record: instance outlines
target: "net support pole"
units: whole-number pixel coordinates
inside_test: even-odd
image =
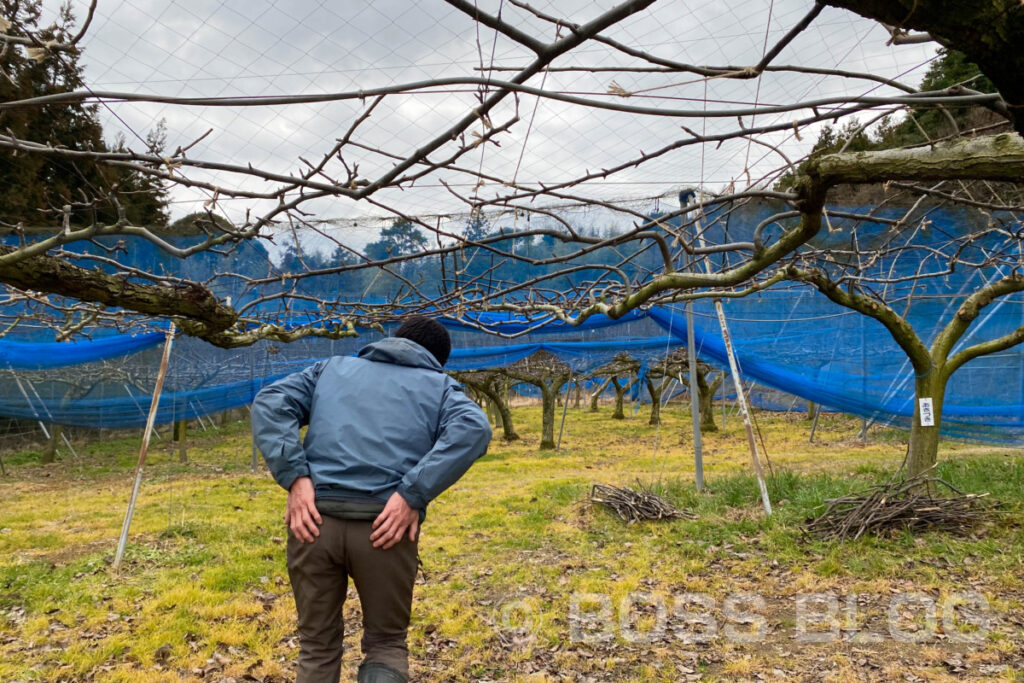
[[[573,379],[572,373],[571,372],[569,380],[566,384],[566,390],[559,432],[555,450],[558,451],[560,448],[565,422]]]
[[[690,408],[693,440],[695,471],[695,482],[697,491],[704,491],[702,440],[699,399],[699,384],[697,378],[697,365],[693,310],[692,303],[688,301],[685,305],[685,317],[687,329],[687,346]],[[693,222],[692,231],[695,239],[703,240],[701,233],[700,215]],[[697,262],[695,253],[689,264],[689,268],[695,272],[697,271]],[[692,200],[696,196],[699,202],[700,197],[691,191],[688,198]],[[684,194],[680,193],[681,204],[689,202],[684,200]]]
[[[745,393],[740,376],[722,304],[717,298],[714,302],[722,333],[737,394],[737,400],[744,423],[753,464],[764,509],[767,515],[772,515],[772,508],[756,443],[755,437]]]
[[[59,434],[74,458],[78,460],[79,456],[64,432],[56,422],[42,398],[31,381],[26,376],[25,381],[37,399],[50,420],[50,423],[54,425],[55,429],[59,431]]]
[[[727,410],[726,401],[727,397],[726,392],[726,383],[724,375],[721,384],[721,397],[722,429],[725,430],[726,426]]]
[[[701,492],[704,488],[701,423],[700,416],[699,386],[697,379],[697,365],[696,350],[692,304],[688,302],[685,307],[687,330],[687,346],[689,381],[690,405],[693,439],[696,489]]]
[[[122,560],[127,541],[128,534],[141,484],[143,469],[148,451],[150,436],[152,432],[167,370],[175,329],[173,321],[168,328],[159,370],[153,394],[141,445],[133,487],[120,535],[114,560],[112,565],[114,569],[118,568]]]
[[[28,395],[15,371],[11,369],[12,375],[21,394],[35,417],[40,428],[48,440],[51,438],[49,433],[42,419]]]
[[[251,468],[253,473],[257,473],[259,469],[259,451],[254,437],[252,439]],[[250,419],[251,422],[251,405],[247,405],[246,408],[249,413]]]
[[[146,414],[140,403],[139,403],[127,382],[122,384],[128,394],[132,399],[141,414]],[[158,440],[163,440],[158,431],[154,425],[153,435],[157,437]]]
[[[204,421],[202,416],[202,412],[200,408],[193,404],[191,398],[188,403],[188,407],[192,409],[195,415],[197,421],[204,432],[206,432],[207,428]]]
[[[814,404],[813,409],[813,415],[811,428],[809,438],[809,443],[813,443],[820,413],[820,407],[818,404]]]
[[[740,375],[721,299],[716,298],[713,302],[720,327],[723,340],[726,350],[737,396],[737,403],[744,422],[749,448],[762,502],[766,515],[772,515],[772,508],[757,447],[755,436],[744,389]],[[699,217],[694,225],[698,244],[702,249],[705,243]],[[712,266],[709,259],[705,259],[705,269],[708,274],[713,274]],[[698,192],[698,202],[702,201],[702,192]],[[703,208],[699,215],[703,216]]]

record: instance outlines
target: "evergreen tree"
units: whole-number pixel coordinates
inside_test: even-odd
[[[108,196],[115,191],[130,221],[138,224],[167,225],[166,192],[157,180],[130,171],[106,167],[91,160],[60,158],[52,155],[19,153],[0,150],[0,221],[10,226],[20,223],[27,227],[53,228],[60,225],[63,206],[72,206],[72,223],[76,225],[115,221],[118,214]],[[18,139],[85,151],[107,151],[96,105],[52,104],[0,110],[0,128]],[[47,51],[9,45],[0,56],[0,101],[8,102],[81,89],[84,85],[79,50]],[[47,27],[40,27],[42,0],[0,0],[0,14],[11,22],[10,33],[35,36],[41,41],[69,42],[75,19],[68,4],[63,6],[57,22]],[[159,125],[147,142],[152,152],[163,145],[164,129]]]
[[[366,255],[373,260],[385,260],[393,257],[413,254],[426,248],[427,238],[412,222],[396,219],[390,226],[382,230],[378,240],[366,246]]]
[[[169,220],[167,191],[160,179],[153,175],[119,169],[118,174],[113,174],[108,170],[104,172],[108,177],[112,176],[116,178],[118,199],[125,213],[126,218],[133,224],[140,225],[162,227],[167,225]],[[147,149],[145,153],[163,156],[166,144],[166,121],[161,119],[153,130],[148,133],[145,139]],[[114,146],[114,151],[123,151],[127,149],[123,135],[119,135]]]
[[[887,117],[870,131],[863,131],[856,118],[851,119],[841,128],[825,125],[812,149],[812,157],[842,151],[850,152],[889,149],[919,144],[955,133],[948,118],[951,117],[960,129],[969,126],[972,116],[981,118],[980,107],[946,108],[945,112],[933,107],[916,106],[911,108],[907,116],[897,119]],[[995,92],[994,85],[962,53],[943,48],[939,50],[940,57],[932,62],[920,86],[921,91],[936,91],[959,85],[983,92]],[[790,190],[797,173],[789,171],[780,177],[775,186],[780,191]]]

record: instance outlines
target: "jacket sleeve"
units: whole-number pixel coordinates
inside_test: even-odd
[[[299,429],[308,424],[310,411],[317,380],[327,361],[322,361],[300,372],[289,375],[262,389],[256,396],[252,405],[251,422],[254,442],[261,452],[273,476],[279,485],[288,490],[296,478],[309,476],[309,469],[299,435]]]
[[[485,453],[491,438],[491,429],[486,416],[479,406],[467,396],[453,380],[446,389],[439,424],[439,436],[433,447],[403,478],[396,490],[413,509],[424,509],[428,503],[457,481],[467,471],[474,461]]]

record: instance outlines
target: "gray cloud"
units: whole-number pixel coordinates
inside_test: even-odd
[[[196,96],[243,96],[346,91],[455,75],[480,75],[479,62],[521,67],[530,57],[526,50],[437,0],[331,3],[224,0],[102,2],[85,44],[86,81],[95,89]],[[486,173],[531,182],[557,182],[585,170],[607,167],[685,136],[679,124],[710,132],[735,129],[737,120],[681,120],[592,110],[552,101],[541,102],[533,119],[535,99],[524,95],[519,101],[520,122],[494,146],[467,155],[464,166],[481,164]],[[195,157],[257,166],[285,174],[302,168],[298,157],[316,161],[362,112],[363,102],[248,108],[200,108],[138,103],[112,104],[102,111],[108,134],[127,127],[129,143],[166,118],[171,148],[190,142],[212,128],[213,133],[189,153]],[[663,1],[607,31],[607,35],[660,56],[695,63],[751,65],[811,7],[803,0],[776,0],[769,22],[769,0],[690,3]],[[904,81],[916,85],[935,46],[887,47],[885,30],[850,13],[827,8],[805,33],[783,51],[775,62],[868,71],[892,77],[910,70]],[[780,166],[780,157],[742,142],[704,148],[702,177],[700,147],[684,149],[585,189],[592,197],[611,200],[665,193],[681,183],[703,182],[718,187]],[[374,113],[357,138],[365,144],[403,156],[471,110],[476,101],[470,87],[392,97]],[[636,94],[626,102],[658,107],[702,109],[706,84],[688,75],[551,73],[543,83],[548,89],[601,96],[613,81]],[[874,87],[871,83],[818,76],[767,73],[760,82],[718,79],[706,83],[708,108],[738,107],[742,103],[788,103],[813,97],[861,94]],[[460,211],[462,206],[438,185],[442,178],[471,193],[471,178],[444,171],[408,190],[381,192],[381,201],[415,215]],[[492,1],[479,4],[547,40],[554,38],[554,28],[510,4]],[[636,63],[594,42],[557,61],[556,66]],[[557,1],[537,4],[543,11],[581,21],[590,20],[614,2]],[[336,199],[310,206],[322,218],[377,216],[381,210]],[[353,151],[347,159],[370,177],[391,167],[392,160],[369,152]],[[808,129],[799,140],[787,133],[768,137],[792,157],[800,157],[817,135]],[[203,192],[175,189],[175,215],[195,210],[208,196]],[[224,201],[221,206],[233,218],[268,208],[259,202]],[[223,174],[189,171],[190,177],[226,182]],[[491,116],[496,123],[512,113],[511,100]],[[796,119],[793,113],[757,119],[758,124]],[[259,181],[244,181],[248,188],[266,189]],[[500,192],[502,188],[486,186],[480,192]],[[75,9],[83,16],[85,3],[79,0]]]

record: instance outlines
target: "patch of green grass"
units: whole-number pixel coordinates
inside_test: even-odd
[[[827,500],[890,478],[902,460],[904,434],[872,428],[866,443],[857,438],[860,421],[833,414],[820,419],[815,445],[807,442],[808,422],[797,416],[758,415],[773,467],[767,485],[775,513],[765,518],[739,419],[704,439],[706,491],[695,491],[688,414],[670,405],[661,426],[649,427],[645,409],[621,421],[608,420],[608,407],[595,414],[570,408],[561,451],[539,453],[539,407],[514,409],[521,442],[496,442],[463,480],[431,505],[419,547],[428,577],[417,589],[410,645],[420,680],[549,680],[526,674],[534,662],[548,662],[548,670],[607,680],[680,680],[691,669],[715,678],[749,678],[760,671],[814,672],[813,656],[844,657],[842,646],[796,652],[791,643],[793,612],[771,614],[785,658],[769,647],[738,648],[717,640],[687,660],[687,650],[671,640],[647,649],[633,647],[619,636],[607,648],[591,648],[569,640],[568,610],[573,593],[600,593],[617,605],[633,590],[668,596],[691,590],[721,598],[731,592],[761,592],[780,605],[798,590],[879,593],[910,588],[937,594],[954,584],[980,586],[1002,612],[1024,615],[1024,539],[1017,521],[1024,506],[1024,461],[1016,451],[944,443],[938,475],[964,492],[988,492],[1003,504],[990,523],[966,538],[943,533],[901,534],[838,544],[806,537],[801,527]],[[191,431],[188,464],[167,453],[169,441],[154,441],[123,566],[115,571],[109,565],[129,493],[139,439],[126,433],[78,447],[83,458],[36,466],[37,450],[4,457],[14,473],[0,483],[5,503],[0,530],[0,680],[54,680],[61,676],[126,682],[186,680],[216,654],[230,659],[216,677],[292,678],[294,614],[284,563],[283,492],[265,474],[250,473],[248,425],[240,423],[209,432]],[[625,525],[613,512],[586,503],[592,483],[644,485],[698,518]],[[875,657],[927,678],[926,660],[942,668],[926,648],[887,651],[883,644]],[[501,631],[502,607],[510,602],[536,619],[531,639],[521,642]],[[1013,663],[1014,633],[997,630],[976,656],[987,663]],[[359,657],[349,642],[343,672],[351,676]],[[64,648],[44,650],[43,645],[60,641]],[[352,600],[345,613],[355,619]]]

